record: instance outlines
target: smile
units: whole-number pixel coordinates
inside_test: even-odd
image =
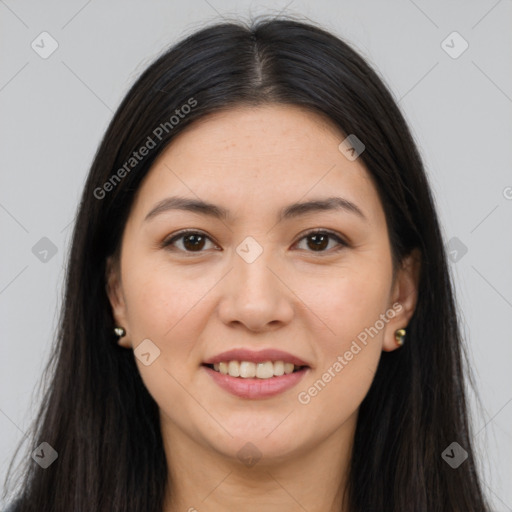
[[[288,362],[278,361],[268,361],[256,363],[248,361],[237,361],[233,360],[212,364],[207,366],[224,375],[228,375],[234,377],[246,379],[250,378],[267,379],[284,375],[287,375],[300,370],[304,366],[298,366]]]

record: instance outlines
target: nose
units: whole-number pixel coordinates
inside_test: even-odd
[[[237,254],[233,255],[233,268],[224,281],[222,291],[222,296],[218,308],[218,312],[221,319],[227,326],[243,326],[247,329],[254,332],[271,331],[282,327],[290,322],[294,315],[293,298],[293,292],[286,286],[284,276],[272,267],[278,268],[268,251],[264,251],[255,261],[249,263]]]

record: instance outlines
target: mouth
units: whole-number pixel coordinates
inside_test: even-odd
[[[257,363],[232,360],[228,362],[204,363],[200,366],[218,387],[239,398],[254,400],[269,399],[294,388],[306,375],[312,369],[308,366],[299,366],[290,362],[286,363],[282,361],[268,361]]]
[[[245,399],[267,399],[290,390],[297,385],[312,369],[308,362],[291,353],[271,347],[257,351],[244,348],[235,348],[210,357],[203,361],[201,367],[217,386],[235,396]]]
[[[306,365],[296,365],[292,363],[280,361],[267,361],[255,363],[250,361],[236,361],[235,360],[209,364],[205,363],[202,365],[220,374],[240,379],[258,379],[265,380],[303,371],[310,367]]]

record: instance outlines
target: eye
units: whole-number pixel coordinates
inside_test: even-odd
[[[185,252],[202,252],[208,240],[215,247],[210,238],[201,232],[191,230],[187,230],[181,232],[166,240],[162,243],[162,247],[173,250],[170,246],[174,246],[177,241],[181,242],[181,247],[176,247]]]
[[[300,241],[305,240],[308,247],[314,252],[329,252],[324,250],[329,246],[329,240],[334,240],[338,245],[334,252],[340,250],[344,247],[348,247],[348,244],[336,234],[332,232],[324,230],[317,230],[315,231],[311,231],[301,238]]]
[[[181,250],[182,252],[195,253],[203,252],[208,242],[211,243],[214,249],[219,249],[207,235],[199,231],[187,230],[176,234],[162,243],[162,247],[170,250],[177,249]],[[339,236],[336,233],[324,230],[315,230],[307,233],[298,241],[306,240],[307,246],[313,252],[329,252],[325,250],[329,245],[329,241],[335,241],[338,247],[334,252],[348,246],[348,244]],[[176,245],[177,241],[180,244]]]

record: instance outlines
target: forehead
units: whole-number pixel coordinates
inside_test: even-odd
[[[176,137],[157,159],[145,179],[138,194],[137,207],[141,214],[153,204],[171,194],[204,199],[237,211],[250,208],[253,214],[271,209],[280,210],[286,204],[305,199],[338,195],[358,204],[371,219],[383,214],[374,184],[360,159],[349,161],[338,147],[346,135],[328,118],[296,106],[272,105],[252,107],[239,107],[208,115],[192,124]]]
[[[287,163],[301,162],[305,157],[308,161],[315,161],[320,155],[323,160],[328,160],[330,155],[336,154],[339,142],[344,138],[343,133],[326,117],[293,105],[270,104],[256,107],[238,107],[228,110],[207,115],[191,125],[174,139],[169,148],[160,157],[164,158],[170,154],[175,161],[184,155],[187,160],[209,161],[213,164],[223,158],[235,159],[244,165],[244,170],[259,169],[261,162],[283,172]]]

